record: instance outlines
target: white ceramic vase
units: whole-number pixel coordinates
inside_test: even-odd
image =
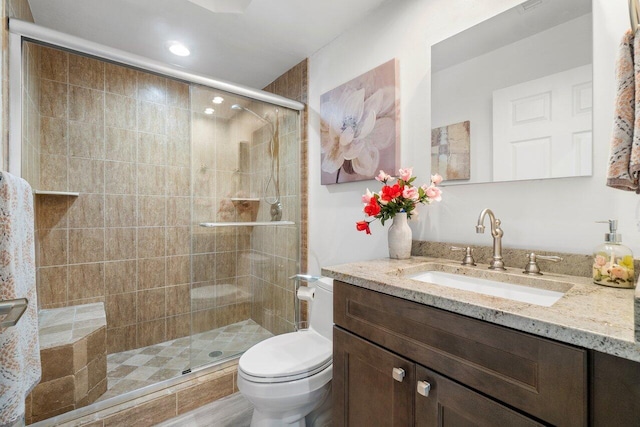
[[[407,214],[403,212],[402,213],[398,213],[394,216],[392,224],[388,230],[388,237],[389,257],[392,259],[406,259],[410,258],[412,241],[412,231],[407,222]]]

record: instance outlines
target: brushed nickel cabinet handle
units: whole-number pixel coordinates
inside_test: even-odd
[[[431,387],[430,383],[426,381],[418,381],[417,384],[417,393],[428,398]]]
[[[392,371],[392,375],[393,379],[399,382],[402,382],[405,376],[405,372],[404,369],[400,368],[396,368],[394,367]]]

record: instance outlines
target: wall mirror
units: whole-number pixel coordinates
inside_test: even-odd
[[[438,171],[449,185],[461,184],[584,176],[592,175],[592,0],[529,0],[432,46],[431,90],[431,171]]]

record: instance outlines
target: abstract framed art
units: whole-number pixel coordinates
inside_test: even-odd
[[[441,175],[445,181],[458,180],[466,180],[470,179],[470,121],[466,121],[432,129],[431,134],[431,167],[432,173],[437,173]]]

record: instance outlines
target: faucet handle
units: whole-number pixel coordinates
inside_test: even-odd
[[[529,261],[525,267],[523,273],[531,275],[542,275],[539,267],[536,260],[542,260],[554,262],[558,262],[564,259],[558,256],[554,256],[538,255],[532,252],[533,253],[527,254]]]
[[[472,255],[473,249],[470,247],[465,247],[467,248],[452,246],[450,251],[466,251],[465,257],[464,258],[462,262],[462,265],[467,265],[476,266],[475,260],[474,259]]]

